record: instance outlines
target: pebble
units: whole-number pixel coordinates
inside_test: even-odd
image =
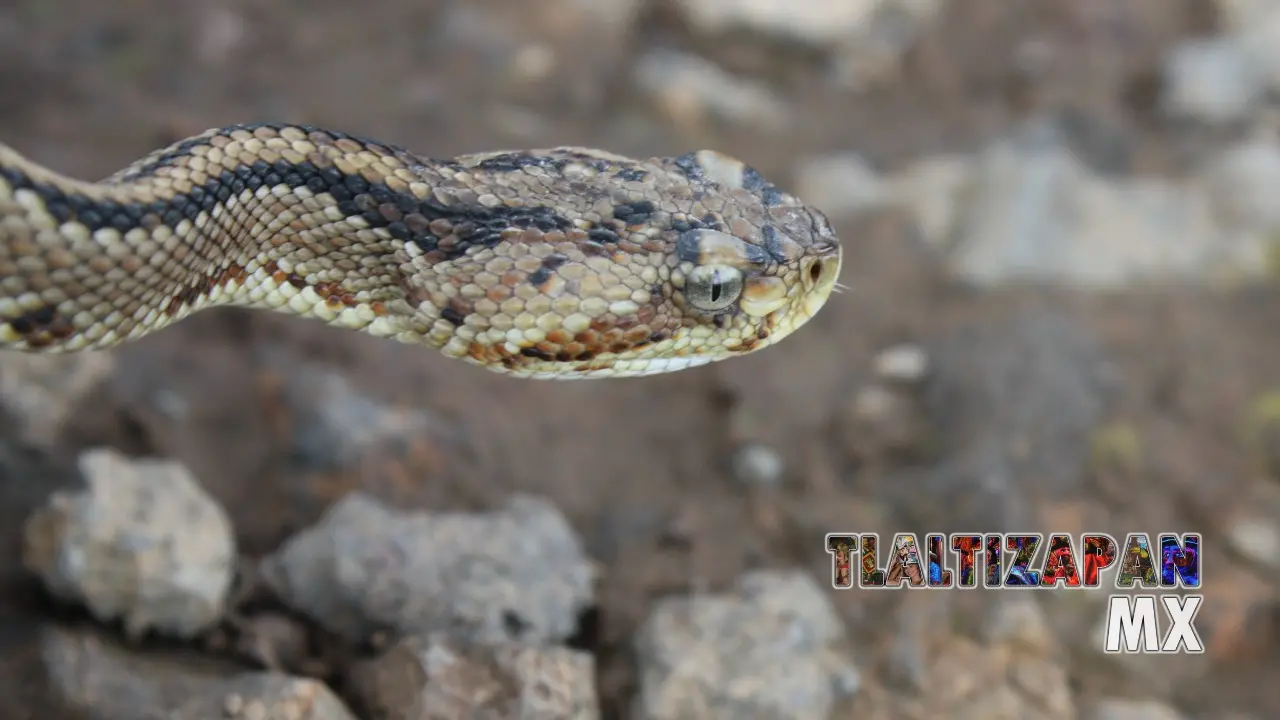
[[[1092,720],[1185,720],[1185,716],[1173,708],[1154,700],[1104,699],[1098,702],[1092,713]]]
[[[93,449],[81,454],[78,465],[89,487],[82,491],[53,493],[46,505],[29,517],[24,529],[24,564],[38,575],[52,594],[66,600],[83,604],[101,621],[122,620],[127,632],[134,637],[151,630],[188,639],[221,620],[237,564],[234,533],[228,516],[181,463],[164,460],[133,460],[111,449]]]
[[[154,656],[155,650],[147,653],[122,648],[98,632],[65,629],[51,626],[40,632],[40,656],[49,687],[67,708],[75,708],[88,718],[165,718],[169,720],[356,720],[352,711],[321,681],[271,672],[250,672],[206,658],[194,662],[189,655]]]
[[[54,446],[58,434],[78,403],[114,371],[116,364],[112,353],[91,351],[65,355],[6,353],[0,358],[0,401],[8,411],[23,421],[19,423],[22,440],[37,447],[48,448]]]
[[[1241,45],[1228,37],[1185,42],[1175,48],[1167,58],[1164,71],[1163,110],[1171,116],[1192,118],[1210,124],[1223,124],[1244,119],[1262,99],[1264,93],[1263,78]]]
[[[904,344],[888,348],[880,352],[873,360],[874,371],[882,380],[905,384],[913,384],[923,379],[928,369],[928,358],[923,348],[912,344]]]
[[[356,665],[351,672],[351,686],[362,702],[376,717],[386,720],[417,720],[421,718],[473,718],[595,720],[601,716],[595,686],[595,666],[591,654],[554,646],[541,647],[519,643],[504,643],[491,647],[467,647],[439,635],[406,637],[375,659]]]
[[[799,164],[795,172],[795,186],[797,196],[832,217],[851,217],[880,206],[887,200],[887,193],[879,176],[865,160],[856,154],[836,154],[811,158]]]
[[[641,680],[633,715],[644,720],[723,718],[784,718],[826,720],[838,701],[860,689],[859,675],[844,646],[844,629],[826,594],[807,573],[796,571],[758,571],[743,576],[735,588],[727,594],[667,598],[659,602],[636,635],[635,645]]]
[[[1280,526],[1275,519],[1268,520],[1251,517],[1241,517],[1229,523],[1226,530],[1227,540],[1235,551],[1251,562],[1265,568],[1280,569]]]
[[[748,487],[771,488],[781,484],[785,473],[785,462],[779,453],[767,445],[756,443],[748,443],[739,448],[734,454],[732,460],[733,476],[742,484]]]
[[[399,512],[362,493],[352,493],[335,504],[316,525],[292,537],[260,566],[264,582],[289,606],[351,642],[363,642],[380,630],[399,635],[447,631],[470,643],[483,645],[510,641],[551,642],[565,639],[576,631],[579,615],[593,602],[594,569],[578,537],[560,512],[541,498],[514,495],[505,506],[489,513]]]
[[[673,121],[686,129],[700,128],[709,122],[720,121],[766,130],[782,130],[790,117],[788,106],[767,87],[753,80],[734,76],[714,63],[699,56],[667,50],[654,50],[641,57],[635,67],[635,78],[638,85]]]

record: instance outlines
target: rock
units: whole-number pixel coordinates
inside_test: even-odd
[[[534,643],[563,640],[575,632],[578,617],[592,602],[593,569],[577,536],[561,514],[545,501],[527,496],[514,496],[505,508],[489,513],[396,513],[370,497],[356,493],[341,499],[315,526],[296,535],[261,565],[264,583],[286,603],[350,642],[361,642],[380,630],[398,635],[449,632],[473,644],[491,644],[516,640]]]
[[[948,268],[958,279],[984,286],[1031,281],[1095,289],[1127,287],[1134,282],[1157,280],[1203,281],[1227,275],[1260,273],[1263,254],[1256,242],[1229,243],[1214,220],[1209,201],[1194,186],[1155,180],[1111,180],[1095,175],[1068,150],[1058,129],[1048,123],[1032,123],[1017,135],[983,150],[964,189],[951,231],[942,235]]]
[[[1033,596],[1012,596],[1006,594],[991,604],[984,626],[984,640],[991,645],[998,645],[1043,656],[1052,655],[1056,645],[1055,637],[1048,625],[1044,610]]]
[[[84,716],[109,720],[117,718],[167,718],[173,720],[285,719],[298,720],[355,720],[344,705],[322,682],[271,673],[241,673],[208,660],[197,662],[185,657],[152,657],[121,648],[95,634],[74,632],[52,627],[42,632],[40,651],[49,685],[67,707],[84,712]]]
[[[743,576],[733,593],[672,598],[661,601],[638,631],[635,643],[641,683],[634,711],[636,717],[647,720],[715,718],[827,718],[840,698],[857,692],[858,674],[843,647],[845,632],[825,592],[806,574],[796,571],[760,571]]]
[[[732,458],[732,468],[735,479],[746,487],[763,488],[775,488],[782,482],[785,472],[785,462],[779,453],[769,446],[757,443],[748,443],[737,449]]]
[[[1263,568],[1280,569],[1280,524],[1274,519],[1266,519],[1251,517],[1239,517],[1228,523],[1226,530],[1227,541],[1234,550],[1249,561]]]
[[[1166,61],[1164,71],[1163,110],[1171,116],[1191,118],[1209,124],[1223,124],[1244,119],[1264,98],[1263,77],[1245,49],[1232,38],[1215,38],[1183,42],[1172,51]]]
[[[1056,497],[1078,490],[1089,461],[1093,428],[1100,422],[1115,384],[1095,339],[1071,320],[1051,310],[1037,309],[964,327],[930,343],[926,350],[932,368],[922,390],[922,407],[930,421],[940,457],[922,476],[886,481],[886,492],[916,522],[938,532],[987,532],[1028,523],[1036,499]]]
[[[386,720],[406,720],[458,718],[530,719],[561,718],[568,720],[592,720],[600,717],[595,687],[593,658],[589,654],[560,647],[539,647],[516,643],[502,643],[492,647],[463,647],[441,636],[405,638],[377,658],[356,667],[352,674],[352,685],[371,715]]]
[[[832,61],[833,79],[841,85],[855,91],[864,91],[876,86],[889,84],[901,77],[903,60],[925,32],[941,15],[947,4],[944,0],[877,0],[873,11],[851,30],[850,36],[836,47]]]
[[[1056,662],[1033,655],[1010,653],[1004,646],[979,647],[967,640],[955,638],[946,641],[930,655],[930,681],[926,691],[926,701],[930,711],[922,717],[945,717],[957,720],[1074,720],[1077,716],[1067,671]]]
[[[250,673],[235,677],[190,698],[168,716],[177,720],[265,720],[277,718],[295,720],[357,720],[339,698],[321,681],[309,678],[297,678],[271,673]]]
[[[1255,72],[1259,74],[1265,90],[1273,93],[1280,89],[1280,9],[1271,0],[1236,0],[1234,12],[1227,13],[1229,19],[1227,25],[1232,29],[1228,34],[1242,49],[1247,56]]]
[[[941,0],[812,0],[802,3],[791,3],[784,0],[679,0],[678,5],[682,14],[698,31],[715,34],[744,30],[817,47],[852,45],[854,41],[875,42],[880,45],[897,47],[902,39],[915,37],[913,32],[922,20],[935,16],[944,4]]]
[[[795,3],[784,0],[680,0],[678,4],[683,16],[697,29],[706,33],[722,33],[738,30],[748,30],[808,44],[822,46],[846,41],[860,30],[874,15],[879,0],[813,0],[803,3]]]
[[[733,76],[712,62],[697,56],[665,50],[654,50],[641,57],[635,67],[635,79],[640,88],[651,97],[672,120],[686,128],[699,128],[710,122],[723,122],[768,130],[782,130],[790,116],[786,104],[763,85],[750,80]]]
[[[959,155],[937,155],[917,161],[885,180],[885,192],[890,204],[906,209],[914,220],[919,236],[925,245],[943,253],[951,245],[962,207],[968,198],[968,189],[975,171],[976,159]]]
[[[222,619],[237,561],[233,528],[224,510],[206,494],[186,468],[174,461],[132,460],[108,448],[83,452],[78,463],[89,487],[83,491],[54,493],[45,507],[30,516],[24,530],[24,563],[38,574],[51,593],[68,601],[83,603],[100,621],[122,620],[128,633],[135,636],[151,630],[184,638],[192,637]]]
[[[874,372],[881,380],[905,384],[912,384],[924,379],[928,366],[928,358],[923,349],[916,345],[905,344],[888,348],[877,354],[873,361]]]
[[[1104,699],[1098,702],[1092,713],[1093,720],[1184,720],[1185,716],[1176,710],[1158,701],[1152,700]]]
[[[297,415],[303,420],[296,425],[293,439],[295,456],[305,468],[319,471],[345,469],[356,466],[369,448],[376,444],[428,433],[439,434],[446,429],[430,415],[420,410],[387,406],[358,392],[339,374],[318,366],[302,365],[289,369],[284,387],[288,406],[304,410]]]
[[[1280,230],[1280,210],[1274,201],[1274,188],[1280,185],[1280,144],[1267,132],[1259,132],[1241,142],[1229,147],[1216,156],[1199,176],[1218,216],[1227,229],[1239,232],[1275,233]]]
[[[886,193],[881,180],[875,171],[859,156],[851,154],[813,157],[801,163],[795,171],[795,185],[797,196],[832,217],[849,217],[882,204],[886,199]]]
[[[83,398],[114,370],[115,362],[111,354],[104,352],[84,352],[67,355],[38,355],[6,352],[0,359],[0,403],[21,422],[21,436],[24,441],[45,448],[52,446],[68,415]]]

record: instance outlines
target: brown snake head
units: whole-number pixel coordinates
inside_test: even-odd
[[[675,371],[753,352],[780,341],[810,320],[830,297],[841,267],[841,247],[825,215],[765,181],[753,168],[712,150],[641,162],[585,148],[557,148],[530,152],[485,154],[458,159],[468,170],[465,184],[480,188],[509,187],[523,207],[551,208],[554,215],[543,228],[509,229],[509,238],[452,261],[428,253],[408,276],[423,293],[418,309],[432,320],[431,339],[447,353],[511,375],[557,379],[639,376]]]
[[[641,161],[585,148],[486,153],[441,160],[331,130],[280,123],[217,128],[157,151],[97,184],[68,179],[0,145],[0,348],[55,353],[107,347],[147,335],[207,306],[236,305],[285,312],[421,346],[509,375],[554,379],[639,376],[675,371],[749,353],[776,343],[808,322],[830,298],[840,270],[841,247],[824,214],[777,188],[739,161],[711,151]]]

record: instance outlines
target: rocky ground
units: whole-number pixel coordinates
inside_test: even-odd
[[[0,715],[7,718],[1032,718],[1261,720],[1280,713],[1280,583],[1280,296],[1278,292],[1280,7],[1265,0],[1114,0],[1110,2],[658,0],[259,2],[251,0],[22,0],[0,7],[0,138],[37,160],[79,177],[102,177],[159,145],[217,124],[274,119],[326,125],[436,154],[581,143],[641,156],[712,147],[741,157],[830,214],[845,242],[844,292],[805,330],[772,350],[714,367],[634,382],[555,385],[508,380],[423,352],[282,317],[214,310],[111,354],[0,360]],[[1104,594],[833,591],[822,537],[829,531],[1186,531],[1205,532],[1204,656],[1112,658],[1097,643]]]

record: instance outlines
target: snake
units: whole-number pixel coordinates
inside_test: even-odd
[[[143,338],[207,307],[234,306],[280,312],[426,348],[505,375],[542,379],[638,377],[682,370],[758,351],[787,337],[815,316],[838,287],[842,246],[827,217],[732,156],[711,149],[641,160],[587,147],[563,146],[535,150],[478,152],[442,160],[334,129],[284,123],[253,123],[214,128],[164,146],[99,182],[73,179],[0,144],[0,349],[32,353],[65,353],[105,349]]]

